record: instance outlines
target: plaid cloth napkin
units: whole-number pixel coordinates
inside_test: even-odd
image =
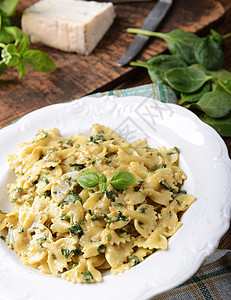
[[[203,299],[208,300],[219,299],[226,300],[231,299],[231,250],[217,250],[208,257],[195,275],[194,275],[184,283],[177,287],[158,296],[153,298],[153,300],[163,300],[167,299],[176,300],[182,300]],[[128,89],[117,90],[93,94],[89,96],[98,98],[107,95],[113,95],[118,97],[135,96],[141,96],[153,98],[161,102],[177,104],[177,98],[174,92],[168,87],[161,84],[150,84]]]
[[[135,96],[140,96],[153,98],[161,102],[177,104],[177,98],[173,90],[170,88],[164,85],[160,84],[156,84],[152,83],[154,84],[149,84],[136,87],[127,89],[115,90],[114,91],[100,92],[95,94],[89,95],[92,97],[96,97],[98,98],[107,95],[113,95],[118,97]]]

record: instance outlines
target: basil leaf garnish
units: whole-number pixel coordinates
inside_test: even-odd
[[[128,171],[120,171],[115,173],[114,173],[111,177],[109,181],[112,186],[117,190],[121,190],[126,188],[131,185],[136,181],[136,177],[131,173]]]
[[[107,182],[107,179],[105,175],[103,173],[100,178],[100,182],[105,183]]]
[[[97,187],[100,181],[100,176],[97,172],[93,171],[89,171],[82,173],[79,177],[77,181],[83,188],[88,189],[93,189]]]
[[[99,185],[100,190],[102,193],[106,190],[107,184],[105,182],[101,182]]]

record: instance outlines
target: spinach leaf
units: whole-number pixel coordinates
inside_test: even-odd
[[[121,190],[126,188],[131,185],[136,181],[136,177],[131,173],[128,171],[120,171],[115,173],[114,173],[111,177],[109,181],[112,186],[117,190]]]
[[[176,67],[185,67],[188,65],[180,58],[171,55],[164,54],[162,55],[155,56],[146,62],[133,62],[129,63],[133,66],[147,67],[145,68],[153,67],[162,70],[162,71],[170,69]]]
[[[209,36],[207,37],[198,39],[194,47],[194,52],[196,60],[199,63],[207,69],[210,70],[217,70],[221,68],[223,64],[224,60],[224,56],[223,51],[221,47],[214,39]]]
[[[187,93],[191,93],[195,91],[196,91],[203,86],[205,82],[211,79],[212,77],[205,74],[202,70],[191,68],[187,68],[183,67],[185,68],[174,68],[167,71],[165,71],[164,76],[165,81],[167,82],[169,86],[176,90],[180,92]]]
[[[231,95],[231,80],[217,80],[215,83],[215,87],[214,85],[213,90],[219,90],[224,92],[230,95]]]
[[[188,102],[190,103],[197,102],[205,93],[210,91],[211,84],[209,83],[211,82],[206,82],[200,89],[195,92],[187,94],[185,93],[181,93],[181,98],[178,104],[182,105],[183,103]]]
[[[130,65],[132,66],[136,66],[143,67],[147,68],[149,75],[152,81],[152,82],[159,83],[164,83],[163,72],[172,68],[177,67],[186,67],[187,65],[182,59],[171,55],[159,55],[152,58],[146,62],[131,62]]]
[[[93,189],[97,187],[100,181],[100,176],[97,172],[93,171],[88,171],[83,173],[82,173],[77,180],[78,184],[79,184],[84,188],[89,189]]]
[[[221,70],[214,71],[210,71],[208,72],[216,81],[216,79],[219,80],[231,80],[231,72],[228,71],[224,69],[219,69]]]
[[[202,122],[203,121],[214,128],[221,136],[226,137],[231,137],[231,114],[230,114],[225,117],[217,119],[212,118],[206,115],[202,118]]]
[[[204,94],[200,100],[195,104],[192,104],[188,106],[185,107],[190,108],[197,108],[201,110],[206,113],[206,115],[212,118],[221,118],[229,114],[231,107],[231,96],[230,96],[226,93],[219,91],[212,91]]]
[[[29,50],[23,54],[23,56],[28,64],[33,68],[38,71],[48,73],[46,72],[51,72],[55,69],[57,68],[57,67],[49,56],[43,52],[39,50]]]
[[[178,29],[173,30],[168,33],[155,32],[147,31],[140,29],[128,28],[127,31],[131,33],[137,33],[150,36],[158,37],[166,41],[168,46],[168,48],[171,54],[182,59],[188,64],[192,64],[196,62],[193,49],[195,44],[199,38],[199,37],[192,33],[186,32],[182,30]]]
[[[225,40],[223,36],[218,33],[218,32],[213,29],[210,29],[210,34],[214,41],[218,43],[223,50],[224,50],[225,46]]]

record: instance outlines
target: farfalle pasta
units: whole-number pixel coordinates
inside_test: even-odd
[[[5,230],[1,237],[20,257],[23,263],[39,270],[44,273],[59,275],[73,283],[94,282],[102,282],[102,271],[109,269],[113,275],[124,271],[141,262],[156,250],[167,250],[168,239],[182,226],[177,213],[185,211],[196,198],[180,188],[187,176],[178,166],[179,152],[178,148],[167,149],[163,147],[155,149],[148,146],[146,140],[140,140],[133,143],[128,143],[112,130],[96,123],[92,128],[91,137],[78,134],[64,138],[60,136],[57,129],[47,130],[39,130],[34,139],[27,143],[20,144],[15,153],[8,155],[9,166],[16,172],[16,181],[8,185],[9,197],[14,209],[8,213],[0,212],[0,230]],[[135,181],[124,189],[115,189],[109,179],[117,172],[122,172],[132,173]],[[84,188],[78,183],[79,177],[87,172],[98,174],[104,178],[103,188],[99,185],[93,188]]]

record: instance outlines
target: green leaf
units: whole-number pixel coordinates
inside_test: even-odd
[[[206,38],[200,38],[196,43],[194,48],[194,52],[196,60],[199,63],[207,69],[210,70],[216,70],[221,69],[222,66],[224,61],[224,56],[223,51],[221,47],[213,38],[209,37],[204,37]]]
[[[100,178],[100,180],[102,183],[106,183],[107,181],[107,179],[105,175],[103,173]]]
[[[218,119],[214,119],[206,115],[202,118],[203,121],[214,128],[221,136],[226,137],[231,137],[231,114],[229,114],[229,115],[223,118]]]
[[[107,179],[105,175],[103,173],[100,177],[100,181],[99,186],[101,192],[104,192],[106,190],[107,186]]]
[[[147,68],[152,67],[159,69],[163,71],[176,67],[185,67],[187,66],[185,62],[180,58],[170,55],[164,54],[162,55],[155,56],[146,62],[131,62],[130,65],[135,66],[139,66]]]
[[[114,173],[111,177],[109,181],[112,186],[117,190],[121,190],[126,188],[131,185],[136,181],[136,177],[131,173],[128,171],[120,171],[115,173]]]
[[[181,105],[186,102],[187,102],[191,103],[196,102],[207,92],[210,91],[210,86],[211,88],[210,82],[206,82],[200,89],[192,93],[187,94],[185,93],[181,93],[181,100],[177,103]]]
[[[215,42],[217,42],[224,51],[225,45],[225,40],[223,36],[213,29],[210,29],[210,32],[211,36]]]
[[[219,69],[221,70],[213,71],[209,71],[208,73],[216,80],[231,80],[231,72],[228,71],[224,69]]]
[[[82,173],[79,177],[77,181],[83,188],[88,189],[93,189],[97,187],[100,181],[100,176],[97,172],[93,171],[89,171]]]
[[[7,27],[2,27],[0,30],[0,42],[4,44],[8,44],[14,42],[14,37],[7,32],[5,28]]]
[[[217,80],[215,84],[214,90],[219,90],[224,92],[230,95],[231,95],[231,80]]]
[[[39,50],[29,50],[23,54],[23,56],[28,64],[33,68],[38,71],[43,72],[51,72],[55,69],[57,68],[57,67],[49,56],[43,52]]]
[[[146,62],[131,62],[130,64],[131,66],[135,66],[144,67],[148,69],[148,72],[150,77],[153,82],[158,83],[164,83],[163,74],[164,71],[172,68],[179,67],[185,67],[187,66],[185,62],[181,59],[177,57],[170,55],[157,55],[159,56],[155,56]]]
[[[13,16],[14,14],[19,1],[20,0],[1,0],[0,3],[0,10],[1,10],[8,16]]]
[[[4,73],[5,69],[5,65],[4,62],[1,62],[0,65],[0,76]]]
[[[190,105],[189,108],[194,108],[194,107],[199,109],[206,113],[206,115],[212,118],[221,118],[229,114],[231,107],[231,96],[223,92],[219,91],[212,91],[204,94],[200,100],[195,104],[194,105]]]
[[[131,33],[137,33],[150,36],[158,37],[166,41],[168,45],[168,48],[171,54],[182,59],[188,64],[192,64],[196,62],[193,49],[196,42],[199,38],[199,37],[192,33],[186,32],[182,30],[178,29],[173,30],[168,33],[164,33],[147,31],[139,29],[129,28],[126,30]]]
[[[25,33],[20,29],[16,26],[9,26],[5,27],[5,29],[9,35],[10,35],[14,38],[15,44],[16,45],[18,45],[19,42],[20,44],[18,48],[20,49],[19,52],[22,52],[22,49],[19,48],[21,48],[25,49],[26,48],[28,50],[30,44],[29,39]],[[20,46],[21,44],[22,42],[22,46]]]
[[[8,44],[7,46],[2,49],[2,54],[1,52],[2,59],[5,64],[10,67],[14,67],[18,65],[20,63],[21,57],[17,54],[17,50],[15,45],[13,44]]]
[[[107,184],[105,182],[101,182],[100,184],[99,182],[99,187],[101,192],[103,193],[106,189],[107,188]]]
[[[180,92],[187,93],[191,93],[195,91],[196,91],[203,86],[205,82],[211,79],[212,77],[205,74],[202,70],[190,68],[184,68],[174,68],[167,71],[165,71],[164,76],[165,81],[174,89]]]
[[[16,66],[19,73],[19,79],[21,79],[25,73],[26,69],[26,65],[23,59],[21,59],[17,65],[18,66]]]

